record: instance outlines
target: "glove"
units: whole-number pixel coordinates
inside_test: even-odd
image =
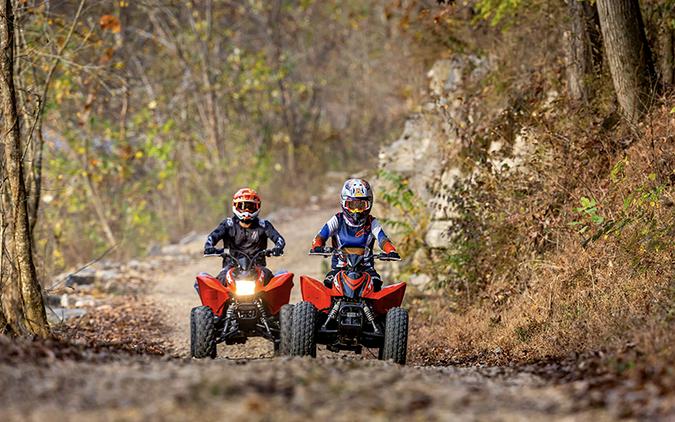
[[[204,251],[204,255],[213,255],[218,254],[218,252],[217,248],[213,247],[205,247]]]
[[[398,252],[394,251],[385,254],[386,259],[389,260],[400,260],[401,258]]]
[[[278,247],[272,248],[271,255],[276,257],[284,255],[283,254],[283,249]]]
[[[310,253],[324,253],[324,248],[320,246],[314,246],[310,251]]]

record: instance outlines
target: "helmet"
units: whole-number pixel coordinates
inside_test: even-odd
[[[359,226],[364,224],[371,211],[373,199],[373,193],[369,183],[363,179],[349,179],[344,184],[341,193],[341,206],[344,216],[350,224]]]
[[[239,220],[246,222],[253,220],[259,213],[261,204],[261,200],[256,191],[250,188],[242,188],[233,195],[232,206],[232,211]]]

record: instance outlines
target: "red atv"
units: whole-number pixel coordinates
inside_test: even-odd
[[[379,348],[379,359],[391,360],[399,364],[405,364],[406,360],[408,329],[408,312],[400,307],[406,288],[405,282],[384,287],[379,291],[374,291],[373,283],[364,266],[365,252],[362,248],[346,248],[341,250],[327,250],[323,253],[310,253],[310,255],[330,256],[335,255],[346,264],[345,268],[335,275],[332,288],[325,287],[323,283],[307,276],[301,276],[301,287],[303,302],[295,305],[292,312],[291,327],[290,354],[294,356],[316,356],[316,344],[326,344],[329,351],[351,350],[360,355],[364,346],[368,348]],[[373,258],[384,260],[393,260],[385,254],[376,254]]]
[[[208,255],[220,257],[231,262],[233,267],[226,273],[226,281],[224,285],[217,279],[206,273],[200,273],[196,280],[196,287],[203,306],[193,308],[191,312],[191,355],[196,358],[216,357],[216,344],[223,342],[227,344],[245,343],[249,337],[261,336],[273,342],[275,352],[288,354],[289,333],[282,336],[280,318],[290,319],[292,307],[285,307],[281,313],[283,305],[288,304],[293,283],[293,274],[287,272],[276,275],[266,285],[264,274],[260,267],[254,264],[261,253],[271,257],[271,251],[265,250],[251,257],[242,252],[221,250],[218,254]]]

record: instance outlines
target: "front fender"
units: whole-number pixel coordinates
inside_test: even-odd
[[[195,278],[197,279],[198,291],[202,305],[210,307],[213,312],[216,316],[221,317],[224,309],[224,305],[229,298],[231,297],[232,293],[229,289],[221,284],[219,280],[206,273],[201,273]]]
[[[283,273],[272,278],[268,284],[262,288],[262,298],[268,309],[272,315],[276,315],[280,310],[283,305],[289,303],[292,287],[294,286],[293,281],[293,273]]]
[[[323,310],[331,307],[332,302],[331,298],[333,295],[333,290],[325,287],[323,283],[312,278],[304,275],[300,277],[301,283],[301,291],[303,300],[311,302],[318,310]]]
[[[403,300],[406,288],[406,283],[404,282],[386,286],[377,292],[371,292],[362,297],[373,301],[373,307],[376,313],[382,315],[386,314],[389,309],[400,306]]]

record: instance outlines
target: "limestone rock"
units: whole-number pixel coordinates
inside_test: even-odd
[[[453,189],[458,181],[464,176],[458,167],[451,167],[444,170],[440,178],[433,184],[434,197],[429,201],[429,206],[433,220],[446,220],[459,216],[453,203]]]
[[[96,305],[96,302],[92,297],[88,296],[83,296],[74,301],[73,307],[77,308],[88,307],[92,307]]]
[[[449,234],[452,227],[452,221],[440,221],[432,221],[427,232],[425,237],[425,241],[426,245],[432,248],[447,248],[450,240],[449,238]]]
[[[429,275],[422,273],[413,275],[409,279],[409,283],[421,290],[429,289],[432,279]]]
[[[464,70],[466,66],[466,61],[460,56],[456,56],[450,59],[439,60],[434,63],[431,69],[427,74],[429,80],[429,87],[432,94],[440,97],[449,92],[456,91],[462,83]]]
[[[490,161],[493,171],[500,173],[507,173],[516,171],[527,172],[526,162],[529,157],[533,154],[536,147],[537,141],[533,134],[526,128],[522,128],[515,138],[509,154],[503,154],[502,151],[503,146],[501,142],[492,142],[488,151],[491,157]]]
[[[95,276],[96,274],[96,280],[100,282],[106,282],[110,280],[112,280],[119,277],[119,271],[110,269],[105,269],[107,270],[100,270],[96,271]]]
[[[427,75],[429,79],[429,87],[431,94],[437,97],[450,97],[454,94],[463,89],[466,84],[479,81],[485,77],[491,68],[491,64],[488,58],[475,55],[457,55],[449,59],[445,59],[436,61]]]
[[[379,157],[380,168],[403,176],[408,178],[410,188],[424,200],[430,199],[431,195],[427,188],[427,182],[440,175],[443,166],[442,149],[438,139],[439,133],[439,122],[435,117],[424,114],[417,114],[408,119],[405,124],[402,136],[388,147],[382,150]]]

